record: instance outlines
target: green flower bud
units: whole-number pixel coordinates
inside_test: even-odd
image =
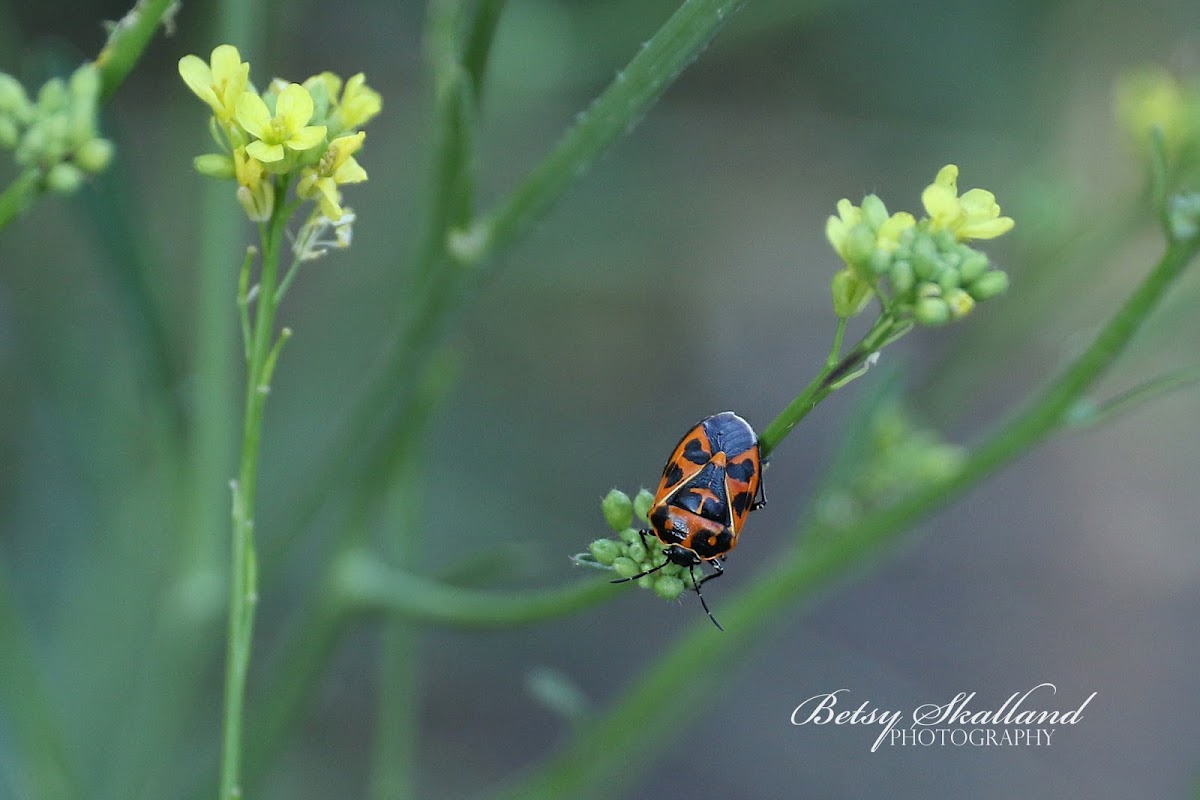
[[[0,147],[7,149],[11,149],[15,147],[20,137],[20,132],[14,119],[8,115],[0,115]]]
[[[912,262],[915,274],[920,278],[931,281],[940,271],[941,265],[935,244],[929,237],[922,237],[914,240],[912,251]]]
[[[618,543],[610,539],[599,539],[592,542],[589,546],[589,550],[598,562],[606,566],[612,566],[614,562],[621,554],[621,548]]]
[[[65,83],[59,78],[52,78],[42,85],[38,92],[37,105],[38,116],[44,116],[55,112],[65,107],[67,103],[68,93]]]
[[[914,307],[913,314],[918,323],[928,326],[938,326],[947,323],[951,317],[950,308],[944,299],[933,297],[926,297],[919,300]]]
[[[971,311],[975,304],[975,300],[964,290],[957,288],[953,288],[944,294],[944,300],[948,304],[951,315],[954,319],[959,319],[965,316]]]
[[[933,233],[933,243],[938,251],[944,254],[949,254],[955,252],[959,246],[954,234],[950,230],[942,229]]]
[[[654,501],[654,494],[645,489],[641,489],[634,499],[634,511],[637,517],[646,522],[649,522],[649,513]]]
[[[883,250],[877,248],[871,255],[868,261],[868,268],[872,276],[881,276],[887,273],[892,262],[892,254]]]
[[[669,601],[678,599],[685,589],[683,581],[677,577],[661,575],[656,577],[653,588],[655,593],[661,598]]]
[[[613,562],[612,565],[617,574],[624,578],[630,578],[636,575],[642,571],[639,565],[630,559],[625,557],[616,557]]]
[[[29,101],[22,85],[12,76],[6,73],[0,73],[0,114],[12,114],[17,115],[27,112]]]
[[[46,144],[46,135],[42,125],[36,124],[27,129],[22,137],[15,154],[15,158],[20,165],[29,166],[40,160]]]
[[[69,88],[73,99],[77,102],[88,104],[94,104],[100,92],[101,82],[99,71],[94,65],[89,63],[81,66],[71,75]]]
[[[609,526],[615,531],[621,531],[631,526],[633,511],[633,505],[628,495],[614,488],[605,497],[602,501],[602,511]]]
[[[645,589],[651,589],[659,576],[656,573],[651,575],[644,575],[636,581],[636,585],[640,588]]]
[[[97,173],[103,170],[111,161],[114,150],[113,144],[109,141],[101,138],[94,138],[89,140],[75,151],[74,158],[75,163],[83,169],[92,173]],[[229,162],[230,170],[232,170],[232,162]],[[233,177],[231,171],[229,177]]]
[[[646,562],[648,555],[645,545],[640,541],[636,542],[630,543],[626,549],[626,557],[640,564]]]
[[[962,284],[970,284],[986,272],[989,264],[986,254],[968,247],[963,247],[966,251],[959,266],[959,277]]]
[[[1007,290],[1009,281],[1006,273],[1000,270],[990,270],[974,281],[966,289],[976,301],[982,302],[1002,294]]]
[[[966,456],[964,449],[956,445],[945,443],[931,443],[922,448],[917,470],[922,482],[929,482],[945,480],[956,474],[961,468]]]
[[[71,147],[68,139],[69,129],[69,120],[67,116],[62,114],[55,114],[44,120],[43,127],[45,135],[45,140],[40,158],[45,162],[61,161]]]
[[[863,219],[873,232],[878,231],[881,226],[887,221],[889,215],[885,205],[881,199],[875,194],[868,194],[862,199],[861,210],[863,215]]]
[[[915,277],[913,268],[910,262],[906,260],[894,260],[891,265],[889,276],[893,290],[898,295],[907,295],[912,289],[915,284]]]
[[[45,180],[49,190],[64,194],[68,194],[77,190],[84,180],[84,174],[80,169],[71,164],[63,162],[54,165],[49,171]]]
[[[936,283],[946,292],[955,289],[959,286],[959,275],[956,269],[945,267],[938,273]]]
[[[633,528],[627,528],[618,533],[619,538],[629,544],[641,541],[641,536],[639,531]]]
[[[918,284],[916,295],[919,298],[927,297],[940,298],[943,293],[939,284],[923,281]]]
[[[876,248],[876,235],[867,224],[861,222],[851,228],[847,236],[845,248],[845,255],[849,265],[858,269],[865,269]]]
[[[868,303],[873,293],[871,287],[857,276],[849,267],[836,273],[831,282],[831,291],[835,313],[842,318],[853,317],[862,311]]]

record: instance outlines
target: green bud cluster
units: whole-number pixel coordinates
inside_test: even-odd
[[[963,318],[979,303],[1001,295],[1008,287],[1007,273],[992,267],[986,254],[957,239],[947,230],[930,231],[925,225],[919,223],[903,230],[894,249],[877,248],[862,262],[867,284],[872,286],[886,308],[899,318],[910,317],[920,325],[937,326]]]
[[[819,505],[823,516],[834,522],[851,522],[860,512],[892,504],[901,497],[920,487],[952,477],[961,467],[966,454],[962,447],[945,441],[936,431],[919,426],[898,404],[886,404],[871,417],[867,442],[860,462],[861,466],[848,480],[821,500]]]
[[[41,170],[47,189],[62,193],[71,193],[79,187],[87,175],[100,172],[107,166],[113,155],[112,143],[98,135],[97,119],[101,82],[99,72],[93,64],[87,63],[79,67],[68,80],[53,77],[39,89],[36,100],[31,100],[20,83],[10,75],[0,72],[0,147],[14,151],[14,159],[21,168]]]
[[[662,548],[655,537],[648,535],[643,539],[638,529],[631,527],[635,517],[648,525],[648,516],[653,500],[653,494],[643,488],[634,499],[614,488],[600,503],[606,522],[617,535],[613,538],[599,538],[589,545],[589,553],[575,557],[577,561],[612,570],[620,578],[629,578],[660,566],[665,560]],[[635,582],[639,587],[652,590],[664,600],[677,600],[684,591],[695,588],[689,570],[675,563],[667,563],[652,574],[641,577]]]

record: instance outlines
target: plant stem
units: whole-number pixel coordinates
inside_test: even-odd
[[[170,10],[174,0],[138,0],[134,6],[113,28],[105,45],[97,56],[95,62],[100,71],[102,82],[101,100],[108,100],[135,65],[166,13]]]
[[[499,206],[483,216],[453,240],[452,255],[465,264],[485,263],[527,231],[571,185],[575,183],[613,142],[629,132],[672,82],[714,38],[728,17],[743,5],[745,0],[685,0],[560,140],[553,150]]]
[[[1099,404],[1082,400],[1069,412],[1068,421],[1073,427],[1082,428],[1093,427],[1131,410],[1148,401],[1169,393],[1200,383],[1200,365],[1177,370],[1142,383]]]
[[[511,627],[561,617],[590,607],[619,594],[620,588],[604,580],[585,580],[562,587],[514,592],[464,589],[388,567],[369,554],[360,551],[344,553],[335,570],[334,587],[350,613],[376,612],[417,622],[437,624],[451,627],[480,629]]]
[[[225,694],[220,789],[220,800],[238,800],[241,796],[240,776],[245,689],[251,651],[254,614],[257,601],[257,569],[254,542],[255,494],[263,412],[270,386],[271,375],[280,347],[289,333],[286,329],[273,344],[277,275],[284,231],[287,219],[286,180],[277,185],[275,209],[269,221],[261,227],[262,265],[254,319],[254,330],[247,367],[245,405],[241,457],[238,477],[233,486],[231,563]]]
[[[883,313],[859,342],[844,357],[838,358],[846,320],[840,319],[829,359],[813,379],[764,430],[759,439],[762,457],[766,458],[803,418],[822,400],[846,382],[858,370],[862,369],[869,358],[891,340],[902,327],[891,315]]]
[[[913,523],[964,492],[1059,428],[1070,408],[1113,363],[1177,277],[1200,248],[1200,237],[1171,243],[1162,259],[1086,350],[1059,379],[1051,383],[1028,408],[973,451],[959,471],[947,479],[930,483],[897,503],[862,518],[853,527],[835,529],[823,523],[812,526],[803,539],[812,545],[794,547],[721,611],[728,631],[720,636],[700,622],[650,667],[612,706],[576,735],[562,752],[525,779],[502,792],[496,797],[531,800],[616,793],[616,781],[632,779],[631,765],[650,757],[649,745],[664,742],[701,706],[690,704],[663,709],[677,695],[679,675],[687,674],[689,694],[704,698],[719,690],[725,665],[734,661],[788,605],[813,596],[816,592],[876,556]]]
[[[27,209],[44,189],[41,172],[36,168],[27,168],[17,176],[7,188],[0,195],[0,230]]]

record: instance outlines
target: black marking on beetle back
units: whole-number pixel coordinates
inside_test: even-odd
[[[733,536],[729,528],[724,528],[719,534],[706,538],[696,537],[691,543],[691,549],[702,559],[708,560],[716,557],[730,550],[733,543]]]
[[[756,467],[753,459],[747,458],[743,460],[735,463],[728,463],[726,467],[726,471],[729,476],[734,479],[744,483],[750,483],[756,472]]]
[[[711,458],[711,454],[708,453],[700,439],[692,438],[686,444],[682,456],[687,460],[698,465],[705,465]]]
[[[748,492],[740,492],[732,498],[732,504],[735,514],[741,516],[751,503],[751,494]]]
[[[683,485],[675,496],[671,499],[670,504],[684,509],[710,520],[725,521],[727,514],[727,505],[728,501],[725,484],[725,471],[715,463],[709,461],[699,472]]]
[[[684,475],[682,469],[672,461],[666,467],[664,471],[664,481],[666,487],[674,487],[683,479]]]

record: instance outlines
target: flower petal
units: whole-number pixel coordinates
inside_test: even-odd
[[[963,213],[958,201],[956,190],[939,181],[926,187],[922,194],[922,204],[937,228],[944,228],[952,226]],[[943,177],[940,172],[939,178]]]
[[[959,172],[957,165],[949,164],[940,169],[935,179],[935,184],[942,185],[948,187],[954,191],[957,196],[957,187],[956,183]]]
[[[255,141],[246,146],[246,154],[265,164],[276,162],[282,160],[285,154],[283,146],[276,144],[269,144],[263,141]]]
[[[279,94],[276,104],[276,115],[285,122],[288,128],[292,130],[300,129],[307,125],[313,114],[314,108],[312,97],[306,89],[298,84],[293,83],[286,86]]]
[[[334,183],[341,184],[346,184],[366,181],[368,177],[366,172],[356,160],[352,157],[348,157],[345,162],[338,166],[333,175]]]
[[[324,141],[327,130],[325,126],[307,126],[295,131],[292,135],[285,143],[289,148],[295,151],[302,151],[311,149]]]
[[[246,131],[257,138],[265,140],[270,137],[271,130],[271,115],[265,103],[258,95],[251,92],[247,92],[238,97],[236,115],[238,121]]]
[[[226,44],[217,46],[213,51],[211,56],[212,72],[217,80],[226,80],[237,75],[243,65],[237,48],[231,45]]]
[[[995,238],[1007,232],[1013,228],[1015,223],[1011,217],[998,217],[993,219],[970,221],[959,228],[957,236],[960,240],[975,239],[988,239]]]
[[[961,196],[960,203],[963,209],[970,218],[993,218],[999,215],[1000,207],[995,201],[995,196],[992,192],[977,188],[968,191]]]
[[[191,91],[203,101],[215,109],[220,104],[212,87],[213,81],[213,76],[208,64],[195,55],[186,55],[180,59],[178,66],[179,74]]]

